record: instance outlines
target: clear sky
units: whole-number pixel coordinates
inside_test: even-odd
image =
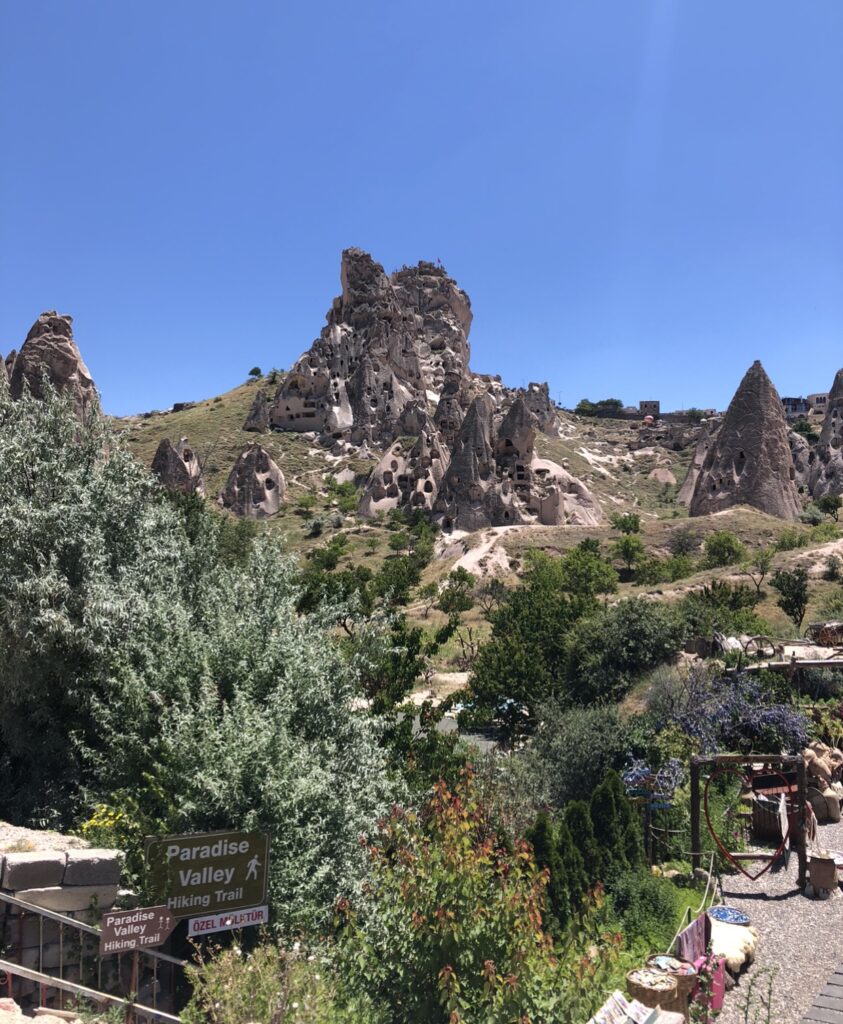
[[[401,0],[0,0],[0,352],[19,346],[38,313],[51,307],[74,315],[77,340],[111,413],[129,413],[213,395],[242,381],[252,365],[288,367],[318,334],[338,285],[340,251],[351,244],[366,248],[388,269],[439,257],[473,300],[472,366],[515,385],[547,378],[553,396],[569,406],[582,397],[661,398],[664,407],[725,405],[752,359],[760,357],[783,395],[826,390],[843,361],[843,2],[833,0],[588,0],[408,2]]]

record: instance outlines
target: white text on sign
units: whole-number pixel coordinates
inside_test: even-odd
[[[203,917],[191,918],[189,922],[188,937],[194,937],[224,930],[232,930],[269,923],[268,906],[261,906],[233,912],[208,915]]]

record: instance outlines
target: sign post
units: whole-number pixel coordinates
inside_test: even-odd
[[[145,854],[151,888],[176,919],[215,915],[227,915],[237,911],[259,909],[266,901],[269,849],[268,834],[223,831],[211,833],[180,835],[146,839]]]
[[[121,911],[106,911],[101,920],[100,954],[111,954],[158,946],[164,943],[178,923],[166,905],[157,906]]]

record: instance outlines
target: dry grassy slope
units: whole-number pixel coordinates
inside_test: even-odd
[[[350,559],[367,561],[374,568],[386,552],[385,545],[373,555],[365,543],[371,535],[383,539],[383,530],[347,515],[339,527],[328,525],[319,540],[305,538],[304,517],[296,505],[305,493],[316,497],[318,513],[336,513],[322,479],[325,474],[350,467],[361,484],[375,461],[332,457],[309,439],[293,433],[251,434],[242,429],[259,383],[249,382],[183,411],[124,418],[116,422],[125,431],[128,446],[147,467],[162,436],[175,440],[186,435],[205,466],[208,496],[216,497],[241,450],[253,440],[260,440],[283,471],[288,485],[288,500],[282,512],[265,526],[280,531],[294,551],[322,544],[339,528],[350,535]],[[642,516],[642,538],[651,554],[666,555],[669,534],[686,518],[686,510],[674,500],[691,456],[691,449],[678,453],[659,448],[633,452],[628,449],[638,425],[630,422],[587,418],[561,413],[562,438],[537,437],[538,454],[567,464],[571,472],[585,482],[600,500],[607,514],[614,510],[636,510]],[[499,540],[516,567],[527,549],[536,547],[555,553],[569,549],[585,537],[597,537],[607,542],[615,535],[606,521],[599,527],[533,527],[512,531]],[[791,525],[749,508],[741,507],[722,514],[693,520],[694,528],[703,536],[717,529],[733,530],[750,548],[771,542]],[[451,545],[425,573],[426,581],[444,575],[462,552],[482,544],[486,534],[482,531]],[[670,469],[678,483],[670,488],[647,478],[655,467]],[[706,581],[711,574],[702,573],[659,590],[674,593]],[[782,564],[800,557],[811,560],[811,551],[804,549],[778,558]]]
[[[292,549],[308,548],[323,540],[312,541],[304,537],[304,518],[296,506],[303,495],[312,494],[317,500],[316,511],[328,513],[334,510],[324,488],[324,475],[349,468],[363,479],[374,463],[359,459],[335,459],[311,440],[294,433],[271,433],[260,435],[242,429],[259,383],[249,382],[219,396],[204,400],[183,411],[122,418],[116,421],[119,428],[123,429],[129,448],[146,466],[150,466],[157,446],[165,436],[174,441],[186,436],[205,467],[206,489],[209,498],[215,499],[224,485],[230,471],[241,451],[251,442],[259,440],[284,473],[287,486],[287,502],[279,515],[266,522],[267,528],[280,531]],[[345,519],[344,528],[357,528],[356,519]],[[322,537],[332,533],[329,528]]]

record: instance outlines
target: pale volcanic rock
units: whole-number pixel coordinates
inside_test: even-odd
[[[671,486],[675,485],[677,481],[673,473],[665,467],[655,467],[648,475],[648,479],[664,485]]]
[[[413,402],[426,407],[428,393],[439,394],[449,371],[468,377],[468,333],[471,322],[470,301],[441,267],[423,262],[389,276],[369,254],[354,248],[343,251],[341,269],[342,294],[335,299],[320,337],[297,362],[277,390],[269,416],[271,427],[284,430],[315,431],[329,437],[350,439],[357,444],[392,441],[396,436],[403,411]]]
[[[810,493],[810,474],[815,458],[815,454],[807,439],[802,435],[791,429],[788,433],[788,440],[794,465],[797,490],[800,495]]]
[[[426,429],[421,430],[414,444],[406,452],[400,443],[394,444],[386,453],[372,472],[360,503],[359,512],[362,516],[371,517],[398,507],[422,508],[431,511],[438,495],[441,483],[450,460],[450,454],[440,435],[428,425]]]
[[[677,502],[689,506],[701,471],[714,437],[720,427],[720,420],[704,421],[700,424],[700,432],[690,464],[684,480],[677,494]]]
[[[267,433],[270,428],[270,400],[264,389],[258,389],[243,427],[244,431],[260,433]]]
[[[716,437],[706,455],[695,484],[688,512],[693,516],[710,514],[741,504],[750,505],[768,514],[789,520],[798,518],[801,508],[795,480],[796,473],[788,439],[788,428],[781,400],[760,362],[756,361],[747,372],[730,404]]]
[[[561,426],[556,407],[549,396],[549,386],[547,382],[541,383],[529,382],[527,389],[518,389],[517,394],[525,403],[530,412],[534,415],[539,430],[548,436],[557,437],[561,435]]]
[[[843,370],[837,371],[828,400],[820,437],[810,462],[809,475],[809,484],[810,492],[815,499],[827,494],[843,494]]]
[[[161,440],[154,456],[151,468],[153,473],[167,490],[178,493],[204,495],[205,491],[202,467],[194,451],[190,446],[187,438],[183,437],[174,445],[167,437]]]
[[[602,509],[585,484],[561,466],[549,460],[534,458],[531,463],[532,479],[529,507],[536,515],[541,525],[552,526],[566,525],[591,526],[599,524],[602,519]]]
[[[72,317],[49,311],[42,314],[31,328],[23,345],[10,366],[7,358],[11,397],[18,400],[26,387],[36,399],[43,397],[42,377],[45,372],[57,391],[71,396],[75,412],[80,419],[99,404],[94,383],[73,338]]]
[[[278,512],[284,499],[285,481],[283,474],[264,448],[256,442],[249,445],[237,459],[219,499],[220,504],[237,515],[252,518],[267,518]]]

